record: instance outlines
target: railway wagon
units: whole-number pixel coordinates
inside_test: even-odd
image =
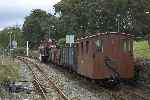
[[[52,48],[50,54],[54,56],[49,58],[51,58],[51,62],[57,65],[60,65],[69,69],[72,70],[76,71],[77,69],[77,64],[76,60],[77,62],[76,56],[76,52],[74,47],[64,47],[66,48],[62,48],[55,50],[57,49]]]
[[[62,65],[63,65],[69,69],[75,71],[77,71],[77,62],[76,55],[77,57],[76,52],[76,48],[74,47],[68,47],[61,49],[61,52],[63,52],[61,56],[62,56],[61,59],[62,63],[61,61]]]
[[[86,77],[93,79],[113,79],[117,78],[124,79],[133,79],[134,73],[134,68],[133,49],[133,43],[132,36],[126,33],[122,33],[113,32],[109,33],[97,33],[97,34],[92,36],[88,36],[84,38],[81,38],[77,40],[77,58],[78,66],[79,66],[77,70],[78,73]]]

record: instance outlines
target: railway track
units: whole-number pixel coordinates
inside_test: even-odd
[[[146,96],[143,91],[145,90],[141,90],[141,89],[130,86],[126,85],[124,85],[123,84],[122,89],[121,91],[124,92],[122,93],[128,96],[130,98],[128,99],[135,100],[150,100],[150,96]]]
[[[114,99],[115,100],[150,100],[150,98],[143,95],[139,90],[128,86],[122,85],[120,90],[116,91],[111,90],[107,90],[105,89],[110,96],[111,94]],[[54,84],[54,82],[52,82],[46,73],[41,69],[37,63],[33,62],[30,58],[24,57],[20,57],[18,58],[22,58],[28,62],[29,62],[35,65],[36,68],[44,75],[45,79],[47,79],[49,82],[49,84],[53,84],[53,85],[61,96],[65,99],[63,100],[70,100],[60,89],[59,87]]]
[[[35,90],[36,88],[36,92],[38,92],[38,93],[41,97],[43,100],[48,100],[47,96],[45,92],[45,90],[41,84],[39,79],[36,74],[31,67],[29,63],[28,63],[24,60],[19,58],[19,60],[20,60],[26,64],[31,71],[33,76],[33,83]]]
[[[44,71],[40,68],[38,64],[33,62],[30,60],[24,57],[19,57],[18,55],[17,59],[18,59],[25,63],[29,68],[32,72],[34,80],[34,85],[35,83],[34,87],[35,85],[37,92],[38,90],[38,94],[39,92],[41,96],[44,100],[49,100],[45,92],[45,88],[44,90],[43,85],[42,87],[39,79],[38,79],[35,71],[33,71],[33,67],[32,69],[31,65],[35,66],[47,82],[49,86],[47,87],[51,88],[51,86],[55,87],[53,88],[56,89],[57,93],[64,99],[62,100],[72,100],[70,98],[66,96],[64,92],[51,80],[45,72],[44,74]]]

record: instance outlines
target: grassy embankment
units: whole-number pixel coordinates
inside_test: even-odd
[[[137,57],[138,59],[138,57],[146,59],[150,59],[150,50],[148,44],[148,42],[146,41],[137,41],[139,42],[134,42],[134,53],[135,57]]]
[[[15,81],[19,79],[19,64],[18,64],[11,59],[10,61],[10,58],[6,57],[3,59],[0,57],[0,82],[5,81]]]
[[[4,59],[1,55],[0,57],[0,84],[7,81],[15,81],[19,80],[19,64],[17,64],[17,63],[13,61],[14,60],[7,57],[4,57]],[[0,89],[0,96],[6,96],[4,94],[6,93],[3,93]]]
[[[147,41],[137,41],[139,42],[134,42],[134,54],[136,58],[149,59],[150,59],[150,51],[149,46]],[[140,72],[137,73],[137,79],[141,82],[146,84],[150,84],[150,64],[148,63],[144,63],[144,66],[140,67],[143,69],[141,70],[140,68]]]

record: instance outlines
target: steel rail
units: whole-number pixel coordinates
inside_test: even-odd
[[[72,100],[67,96],[66,96],[64,92],[50,79],[39,66],[37,63],[35,63],[32,61],[24,57],[20,57],[19,55],[19,58],[26,60],[32,64],[36,66],[35,67],[39,70],[46,80],[48,80],[49,87],[52,83],[53,86],[61,96],[64,100]]]
[[[18,59],[20,60],[26,64],[31,71],[32,73],[34,82],[36,83],[39,89],[42,94],[40,94],[41,96],[44,100],[48,100],[46,95],[41,85],[39,79],[35,76],[37,76],[30,66],[25,60],[26,59]],[[36,87],[36,86],[35,85],[35,87]]]

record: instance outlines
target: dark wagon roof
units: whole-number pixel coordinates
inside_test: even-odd
[[[132,35],[127,33],[115,32],[107,32],[103,33],[96,33],[96,34],[84,37],[78,38],[77,41],[80,40],[91,38],[98,36],[107,35],[120,35],[125,36],[129,38],[132,38],[134,36]]]

